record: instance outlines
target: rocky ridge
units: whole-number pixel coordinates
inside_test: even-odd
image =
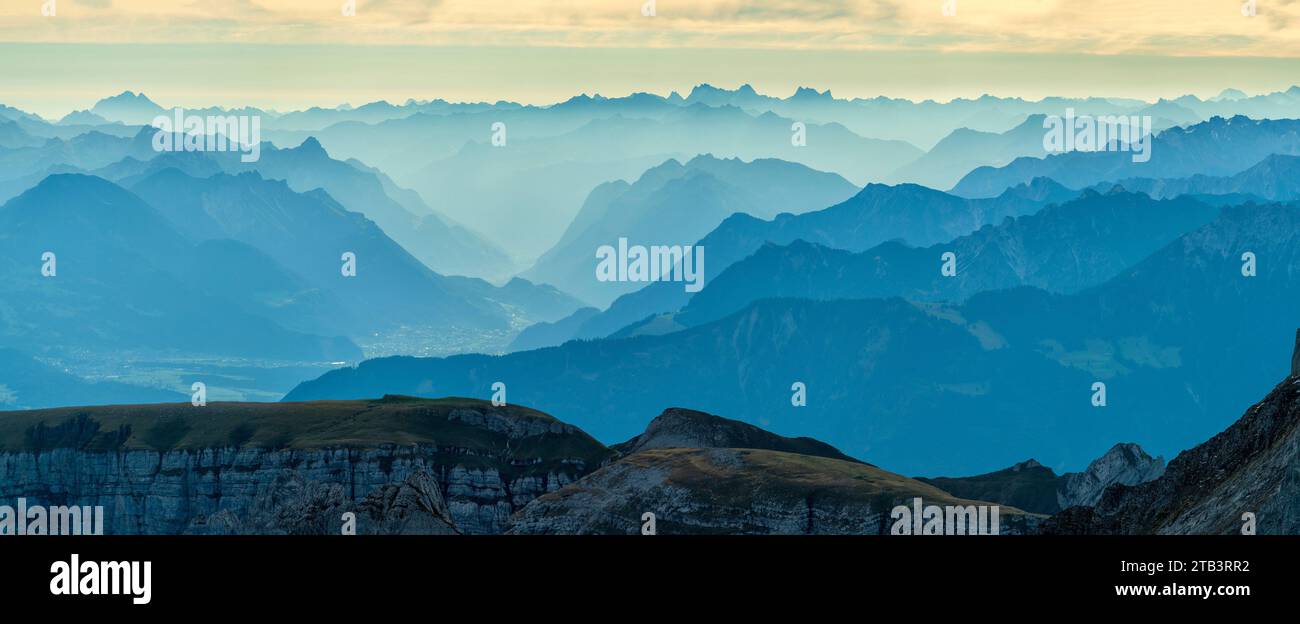
[[[830,445],[808,437],[789,438],[769,432],[747,423],[693,410],[678,408],[670,408],[652,420],[643,433],[622,444],[611,447],[625,456],[644,450],[671,448],[740,448],[782,451],[856,462],[860,461],[842,453]]]
[[[7,413],[0,420],[0,500],[27,498],[31,505],[103,505],[107,534],[152,534],[339,533],[344,512],[356,513],[358,533],[498,533],[512,514],[541,494],[559,489],[598,467],[611,453],[580,430],[535,411],[460,399],[431,401],[388,397],[382,400],[279,404],[212,404],[203,408],[173,405],[78,408]]]
[[[1090,463],[1084,471],[1058,475],[1051,469],[1032,459],[999,471],[968,477],[942,477],[917,479],[959,496],[992,501],[1021,508],[1034,513],[1051,514],[1072,506],[1095,504],[1107,487],[1116,484],[1134,485],[1155,479],[1163,473],[1165,463],[1162,457],[1152,458],[1136,444],[1122,443],[1114,446],[1107,453]]]

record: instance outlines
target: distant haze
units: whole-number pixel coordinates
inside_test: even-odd
[[[1232,86],[1253,95],[1287,89],[1295,58],[1110,57],[1066,55],[960,54],[855,51],[701,50],[553,48],[525,49],[360,46],[90,45],[0,44],[0,76],[6,80],[5,104],[56,119],[74,110],[89,108],[97,99],[131,89],[169,106],[253,106],[284,111],[386,100],[399,104],[410,98],[458,101],[514,101],[527,104],[550,104],[580,93],[599,93],[610,97],[643,91],[666,95],[675,90],[685,96],[695,84],[706,83],[733,88],[747,82],[762,92],[786,97],[801,85],[831,91],[838,97],[893,97],[942,100],[986,94],[1034,99],[1050,96],[1132,97],[1147,100],[1191,94],[1207,99]]]
[[[800,85],[832,90],[838,97],[894,97],[944,100],[988,94],[1036,99],[1049,95],[1155,98],[1192,94],[1207,98],[1230,86],[1254,94],[1287,88],[1277,77],[1291,75],[1300,52],[1300,2],[1258,2],[1256,17],[1244,17],[1238,0],[1119,0],[1011,2],[1004,0],[955,0],[956,16],[944,17],[941,0],[840,0],[832,1],[750,0],[658,0],[653,18],[641,15],[645,0],[497,0],[357,0],[355,17],[342,16],[343,0],[232,0],[215,4],[155,0],[57,0],[57,16],[41,17],[41,2],[33,0],[0,5],[0,77],[5,83],[5,103],[53,117],[90,106],[95,99],[131,88],[161,101],[183,105],[251,105],[285,110],[387,99],[509,100],[544,105],[582,92],[615,96],[643,90],[664,95],[704,82],[733,87],[747,81],[761,92],[784,96]]]

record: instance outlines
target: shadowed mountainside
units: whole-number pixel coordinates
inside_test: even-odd
[[[1300,532],[1300,486],[1295,477],[1300,467],[1300,371],[1295,363],[1300,361],[1300,331],[1298,336],[1291,374],[1228,428],[1207,441],[1179,454],[1168,466],[1162,478],[1135,486],[1118,485],[1107,488],[1096,505],[1070,508],[1050,520],[1043,529],[1050,534],[1242,534],[1247,525],[1259,534],[1295,534]]]

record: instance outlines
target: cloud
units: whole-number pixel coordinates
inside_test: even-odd
[[[228,42],[452,45],[896,50],[1190,56],[1300,57],[1300,3],[1296,0],[1258,0],[1258,16],[1242,17],[1238,0],[958,0],[956,16],[942,14],[943,0],[656,0],[656,17],[641,15],[642,0],[358,0],[356,17],[343,17],[341,0],[61,0],[58,18],[43,19],[28,3],[5,3],[0,12],[0,40],[12,42],[144,42],[177,43]]]

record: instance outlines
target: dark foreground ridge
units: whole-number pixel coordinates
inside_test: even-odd
[[[1165,463],[1162,457],[1151,458],[1138,444],[1122,443],[1114,446],[1106,454],[1090,463],[1085,471],[1058,475],[1049,468],[1032,459],[999,471],[970,477],[943,477],[918,479],[959,496],[988,500],[1017,507],[1033,513],[1052,514],[1073,506],[1096,504],[1105,489],[1114,484],[1134,485],[1152,480],[1164,473]]]
[[[769,432],[747,423],[693,410],[678,408],[669,408],[651,422],[643,433],[622,444],[614,445],[613,449],[624,455],[646,450],[668,448],[739,448],[773,450],[861,463],[857,460],[844,454],[831,445],[808,437],[789,438]]]
[[[386,397],[370,401],[325,401],[305,403],[212,403],[204,407],[179,404],[52,409],[0,414],[0,502],[25,497],[33,505],[103,505],[107,534],[215,533],[220,534],[338,534],[344,512],[356,513],[358,533],[498,533],[512,513],[536,497],[572,482],[601,465],[613,454],[584,432],[540,412],[517,406],[496,407],[485,401],[454,398],[436,400]]]
[[[665,411],[640,436],[611,450],[580,430],[535,410],[468,399],[425,399],[391,396],[376,400],[293,403],[214,403],[201,408],[183,404],[70,408],[5,413],[0,420],[0,500],[27,498],[30,504],[103,505],[106,510],[106,534],[329,534],[341,531],[343,513],[355,512],[358,533],[639,533],[645,512],[655,513],[662,533],[827,534],[881,534],[889,531],[889,511],[921,497],[927,505],[988,505],[858,461],[815,439],[783,437],[734,420],[678,408]],[[1001,511],[1002,532],[1026,532],[1041,519],[1008,507]]]

